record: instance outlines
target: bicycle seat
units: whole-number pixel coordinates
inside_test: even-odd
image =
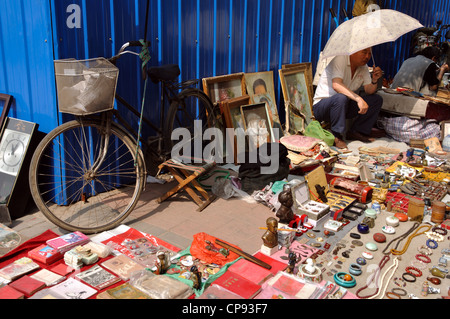
[[[161,66],[151,67],[147,72],[152,82],[157,83],[161,81],[174,81],[181,73],[179,66],[175,64],[168,64],[170,65],[165,65]]]

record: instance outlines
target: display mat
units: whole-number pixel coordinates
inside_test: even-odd
[[[421,299],[435,299],[447,296],[450,283],[449,274],[445,272],[445,278],[440,278],[441,282],[438,286],[430,282],[426,277],[434,277],[429,270],[434,266],[438,266],[439,260],[443,255],[442,251],[450,247],[447,234],[442,242],[438,242],[438,247],[431,250],[432,254],[428,256],[432,261],[428,264],[420,263],[416,258],[420,248],[426,245],[428,239],[425,234],[418,235],[408,242],[408,237],[416,232],[414,231],[399,243],[397,247],[398,240],[387,246],[391,241],[406,233],[414,225],[413,221],[400,222],[393,234],[384,234],[381,227],[386,226],[386,218],[395,214],[383,210],[376,218],[374,227],[369,229],[369,234],[360,234],[357,229],[358,222],[354,221],[337,232],[338,237],[334,239],[333,245],[328,251],[317,258],[316,262],[323,265],[323,279],[333,281],[333,272],[344,272],[349,273],[349,268],[352,263],[356,263],[357,258],[362,257],[362,252],[370,252],[374,258],[370,260],[366,259],[366,265],[361,266],[362,274],[354,277],[357,283],[355,287],[346,289],[361,298],[367,297],[377,293],[376,286],[372,284],[357,295],[357,291],[370,283],[370,279],[385,255],[382,250],[388,253],[389,259],[381,270],[380,281],[384,274],[384,280],[379,287],[380,294],[375,299],[387,299],[384,292],[390,292],[396,288],[402,288],[407,292],[408,296],[401,296],[402,299],[409,299],[410,293]],[[413,284],[400,279],[408,266],[417,267],[422,273]],[[424,281],[428,281],[429,286],[440,289],[440,293],[423,295],[421,293]],[[351,243],[356,240],[349,236],[352,232],[361,235],[362,247]],[[386,243],[377,243],[373,237],[377,232],[386,235]],[[365,246],[368,242],[375,243],[378,249],[374,251],[368,250]],[[425,226],[435,224],[423,223],[419,225],[417,233],[422,233],[426,230]],[[339,242],[346,246],[341,248],[336,255],[332,253]],[[389,253],[392,248],[405,253],[398,255]],[[393,267],[395,257],[398,257],[398,268]],[[348,253],[348,258],[343,256],[344,251]],[[440,269],[446,270],[448,266],[446,267],[439,266]],[[364,218],[363,214],[360,219]]]
[[[33,249],[43,244],[46,244],[46,241],[53,238],[59,237],[59,235],[50,230],[48,230],[43,233],[25,242],[16,248],[12,250],[0,258],[0,269],[23,257],[28,257],[28,252]],[[131,228],[127,227],[117,229],[119,230],[115,232],[104,232],[103,237],[105,239],[114,240],[118,241],[135,236],[143,236],[143,234]],[[105,258],[99,258],[97,262],[91,265],[84,266],[80,269],[73,272],[66,277],[68,278],[73,278],[81,271],[85,271],[97,265],[99,265],[110,258],[114,257],[114,253]],[[34,260],[41,268],[29,273],[28,275],[32,275],[42,269],[51,269],[60,264],[64,264],[64,258],[49,265]],[[151,235],[144,234],[147,237],[152,239],[155,244],[161,245],[168,249],[175,251],[179,251],[179,248],[169,244]],[[88,299],[95,299],[98,294],[112,288],[116,287],[125,283],[125,281],[121,280],[116,283],[109,286],[101,290],[97,290],[95,294],[89,297]]]

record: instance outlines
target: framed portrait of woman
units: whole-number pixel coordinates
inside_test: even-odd
[[[313,119],[313,112],[312,107],[313,99],[312,76],[312,70],[311,63],[302,63],[296,66],[278,70],[286,109],[286,131],[292,134],[295,134],[302,131]]]

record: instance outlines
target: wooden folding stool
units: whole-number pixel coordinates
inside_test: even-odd
[[[160,171],[164,168],[168,169],[169,171],[174,177],[179,184],[156,200],[159,204],[184,189],[187,193],[199,207],[196,211],[201,211],[216,199],[216,195],[210,195],[195,179],[209,171],[216,166],[215,162],[197,165],[193,164],[186,164],[175,161],[171,159],[163,163],[158,167]]]

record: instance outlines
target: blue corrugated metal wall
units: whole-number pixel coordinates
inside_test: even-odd
[[[150,0],[148,38],[151,42],[152,65],[176,63],[182,67],[182,79],[200,78],[239,72],[273,71],[280,117],[284,118],[277,70],[284,64],[303,62],[312,62],[314,71],[320,53],[336,26],[328,9],[333,8],[343,22],[342,7],[351,15],[354,0],[163,0]],[[66,118],[57,113],[52,59],[69,58],[83,59],[114,54],[125,41],[144,38],[144,29],[146,0],[1,0],[0,5],[0,92],[14,95],[16,102],[10,116],[37,122],[45,133]],[[425,26],[433,26],[438,19],[449,25],[450,2],[446,0],[425,1],[421,0],[385,0],[382,7],[397,10],[415,17]],[[118,63],[121,69],[118,91],[134,105],[139,105],[143,88],[138,70],[139,62],[131,56]],[[408,53],[411,33],[393,43],[379,46],[374,50],[377,62],[388,76],[393,76]],[[156,119],[159,92],[156,85],[150,84],[148,100],[152,102],[145,115]],[[68,28],[67,21],[73,12],[67,8],[73,4],[80,6],[80,28]]]

